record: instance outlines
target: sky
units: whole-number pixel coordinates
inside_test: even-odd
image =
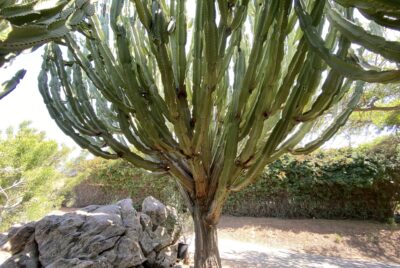
[[[19,55],[9,68],[0,70],[1,76],[0,81],[2,82],[11,78],[16,71],[22,68],[27,69],[27,73],[16,89],[0,101],[0,131],[3,131],[10,126],[17,128],[20,123],[26,120],[33,122],[31,126],[41,131],[45,131],[48,138],[53,139],[70,147],[77,147],[72,139],[67,136],[59,129],[54,120],[52,120],[48,112],[38,89],[37,83],[37,79],[41,66],[43,49],[41,48],[32,53]]]

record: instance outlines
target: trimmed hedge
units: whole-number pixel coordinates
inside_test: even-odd
[[[181,204],[180,196],[176,188],[176,184],[172,178],[168,176],[156,176],[135,167],[127,161],[121,160],[107,160],[100,158],[96,158],[89,160],[82,160],[75,166],[75,170],[80,181],[72,190],[63,204],[72,207],[82,207],[93,204],[98,204],[100,205],[113,203],[124,198],[132,198],[134,207],[140,209],[142,202],[147,196],[151,195],[163,202],[170,205]]]
[[[229,197],[224,209],[224,213],[243,216],[325,218],[329,219],[348,218],[385,220],[392,217],[400,198],[400,151],[398,138],[391,137],[379,141],[373,144],[366,145],[354,150],[349,149],[322,151],[309,156],[297,157],[287,155],[276,161],[267,167],[262,177],[254,184],[238,193],[234,193]]]
[[[400,199],[400,152],[398,138],[391,137],[353,150],[348,149],[323,151],[308,156],[296,157],[287,155],[276,161],[266,168],[264,174],[256,183],[237,193],[232,193],[228,199],[224,209],[225,214],[245,216],[270,217],[339,218],[373,219],[382,220],[393,217],[394,210]],[[143,199],[148,195],[152,195],[165,203],[183,208],[183,203],[173,179],[167,176],[160,178],[141,170],[122,160],[105,160],[97,158],[91,160],[81,161],[78,168],[78,173],[81,178],[81,183],[71,192],[69,206],[85,206],[91,204],[102,204],[111,203],[122,198],[131,197],[136,206],[140,206]]]

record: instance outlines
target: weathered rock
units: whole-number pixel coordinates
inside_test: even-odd
[[[154,267],[160,268],[169,267],[173,267],[177,260],[177,251],[176,247],[172,248],[170,247],[166,247],[168,248],[165,248],[158,253],[156,258]]]
[[[142,212],[148,215],[151,219],[153,224],[156,225],[160,225],[164,223],[167,218],[168,214],[167,207],[159,201],[153,197],[149,196],[144,199],[142,206]]]
[[[145,230],[152,230],[152,222],[150,216],[149,216],[146,214],[141,214],[140,217],[140,224],[142,225],[142,229]]]
[[[94,267],[98,268],[102,267],[106,268],[110,267],[111,268],[112,266],[89,260],[83,260],[76,258],[70,259],[66,259],[62,258],[57,260],[51,264],[45,267],[48,268],[94,268]]]
[[[31,222],[23,226],[11,228],[5,238],[1,244],[0,250],[10,253],[10,258],[3,263],[1,267],[8,268],[25,267],[34,268],[39,267],[38,256],[38,252],[36,243],[34,239],[35,223]]]
[[[23,226],[15,227],[11,228],[8,233],[5,241],[2,242],[5,243],[1,245],[1,249],[10,252],[11,254],[15,254],[23,250],[27,242],[31,236],[35,231],[35,223],[31,222]]]
[[[178,223],[175,210],[164,205],[153,197],[147,197],[143,203],[143,212],[138,214],[133,207],[130,199],[123,200],[114,205],[98,206],[94,205],[60,216],[53,215],[45,217],[40,221],[12,229],[0,243],[1,250],[8,252],[12,255],[0,266],[6,268],[29,267],[27,268],[42,267],[56,268],[83,267],[103,268],[110,267],[141,267],[145,263],[151,267],[173,267],[176,261],[177,242],[181,228]]]
[[[16,253],[15,253],[0,266],[3,268],[19,268],[17,267],[35,268],[40,267],[38,259],[39,254],[38,253],[37,246],[34,240],[34,236],[32,234],[24,243],[23,248],[22,250]]]

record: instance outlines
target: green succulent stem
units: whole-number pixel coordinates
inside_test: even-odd
[[[363,93],[364,82],[391,83],[400,81],[400,71],[394,67],[380,68],[368,60],[368,52],[386,58],[399,66],[398,43],[373,34],[354,19],[352,15],[355,8],[382,27],[393,29],[399,26],[397,6],[393,1],[316,1],[312,0],[256,1],[196,1],[193,5],[183,0],[126,1],[114,0],[105,5],[108,12],[97,12],[78,26],[78,32],[64,34],[62,45],[53,43],[47,47],[43,67],[39,79],[39,88],[50,113],[61,129],[81,146],[94,154],[107,158],[123,158],[139,167],[152,171],[167,172],[174,176],[194,218],[202,220],[201,233],[218,223],[224,203],[230,192],[240,190],[257,180],[264,167],[285,153],[306,154],[318,148],[335,134],[346,121]],[[219,254],[210,253],[210,257],[197,253],[196,267],[220,267]],[[324,121],[317,137],[310,141],[310,133]],[[365,49],[356,56],[352,50],[353,43]],[[379,12],[387,13],[389,17],[381,17]],[[377,13],[371,7],[377,7]]]

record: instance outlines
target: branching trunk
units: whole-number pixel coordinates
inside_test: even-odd
[[[217,230],[217,226],[208,224],[206,220],[206,211],[203,210],[196,206],[195,205],[192,215],[194,223],[195,235],[195,253],[194,260],[195,268],[221,268],[221,260],[219,254],[218,245]]]

